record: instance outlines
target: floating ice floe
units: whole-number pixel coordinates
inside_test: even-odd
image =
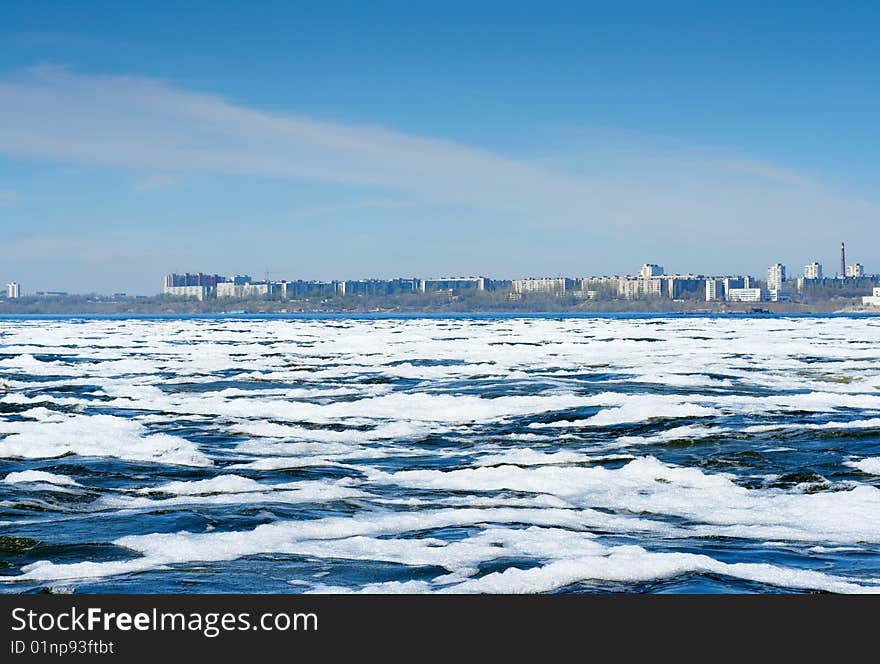
[[[2,481],[7,484],[28,483],[43,483],[66,486],[79,486],[81,485],[68,476],[35,470],[29,470],[27,471],[13,472],[6,475]]]
[[[865,473],[875,475],[880,475],[880,457],[872,457],[854,461],[849,461],[845,462],[845,465],[855,468]]]
[[[142,425],[132,420],[109,415],[71,415],[60,421],[36,422],[26,421],[0,422],[0,434],[5,434],[5,438],[0,439],[0,458],[54,458],[70,453],[85,457],[113,457],[126,460],[195,466],[210,466],[213,462],[198,449],[196,445],[182,438],[165,434],[149,434]]]

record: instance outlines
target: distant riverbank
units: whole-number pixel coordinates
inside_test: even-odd
[[[791,314],[880,313],[861,306],[858,298],[837,298],[811,302],[760,302],[756,303],[708,302],[697,300],[671,300],[663,298],[628,300],[586,300],[569,297],[543,296],[512,300],[497,296],[451,296],[444,294],[373,298],[348,297],[296,300],[188,300],[163,297],[113,297],[82,295],[55,297],[30,297],[13,300],[0,299],[0,315],[109,315],[272,314],[412,314],[497,313],[501,314],[568,313],[582,314],[597,313],[685,313],[726,314],[760,313]]]

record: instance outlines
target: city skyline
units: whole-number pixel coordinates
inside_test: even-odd
[[[230,276],[203,273],[165,274],[162,295],[203,300],[214,299],[264,299],[299,300],[312,297],[381,296],[441,292],[453,294],[487,291],[505,292],[508,299],[519,300],[530,294],[557,296],[571,295],[578,299],[617,299],[628,300],[657,297],[703,299],[707,302],[729,301],[748,302],[785,302],[791,299],[793,292],[839,290],[841,285],[872,290],[861,297],[864,304],[876,304],[880,274],[867,275],[861,263],[845,264],[845,243],[840,244],[841,271],[833,277],[824,277],[822,265],[815,261],[804,266],[803,273],[796,277],[778,262],[768,267],[766,281],[744,274],[668,273],[662,265],[644,262],[636,274],[593,276],[522,277],[511,279],[495,279],[487,276],[401,277],[393,279],[317,280],[257,279],[245,274]]]
[[[153,274],[202,265],[224,273],[240,269],[321,279],[427,273],[517,275],[612,273],[622,265],[639,265],[644,257],[704,273],[737,271],[760,275],[774,261],[797,266],[813,260],[832,266],[840,236],[870,265],[880,209],[876,194],[880,167],[865,149],[875,138],[880,95],[872,82],[880,48],[867,27],[880,20],[880,8],[866,4],[792,10],[740,4],[735,10],[682,3],[659,7],[637,2],[638,24],[629,10],[583,6],[450,3],[413,7],[402,2],[338,9],[306,4],[269,6],[259,17],[228,5],[206,4],[76,8],[37,2],[10,8],[0,38],[0,223],[4,237],[0,279],[20,281],[32,290],[98,291],[107,280],[132,293],[151,293]],[[212,30],[199,29],[209,10]]]
[[[735,287],[750,290],[752,283],[762,283],[773,297],[789,294],[791,282],[797,282],[799,291],[803,282],[826,283],[838,280],[867,280],[872,283],[880,283],[880,273],[870,273],[860,261],[848,262],[844,242],[840,242],[840,269],[836,274],[827,272],[818,260],[804,264],[800,272],[791,271],[786,264],[777,262],[766,268],[766,278],[745,272],[726,272],[719,270],[704,273],[691,270],[667,271],[662,265],[644,262],[638,271],[603,274],[519,274],[512,277],[500,277],[476,272],[471,275],[397,275],[392,278],[366,274],[355,278],[314,279],[298,275],[266,275],[254,277],[244,271],[233,271],[223,274],[197,271],[173,272],[164,274],[162,293],[188,296],[197,294],[186,289],[197,285],[207,287],[214,297],[252,297],[283,293],[284,300],[289,297],[286,287],[298,284],[332,286],[325,294],[346,295],[346,284],[410,282],[405,288],[393,287],[390,292],[426,291],[425,282],[479,282],[478,290],[511,289],[516,292],[555,292],[559,290],[566,291],[566,281],[570,290],[588,289],[587,282],[617,281],[621,284],[619,294],[626,299],[653,294],[637,283],[645,279],[702,281],[707,300],[725,299],[731,279],[739,283]],[[6,299],[17,299],[27,295],[48,296],[80,295],[89,293],[52,290],[22,291],[21,283],[14,281],[6,282]],[[103,295],[153,295],[114,290],[114,284],[108,284],[109,290],[90,292]],[[208,291],[202,291],[197,299],[207,298]],[[268,284],[267,290],[249,288]],[[670,298],[674,287],[668,285]],[[179,292],[176,287],[186,287]],[[297,295],[307,295],[304,290]],[[630,281],[630,288],[623,286]],[[279,288],[273,291],[272,284]]]

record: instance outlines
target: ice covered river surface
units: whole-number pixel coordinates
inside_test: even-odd
[[[880,317],[670,316],[542,317],[455,317],[0,318],[0,592],[453,592],[880,592]]]

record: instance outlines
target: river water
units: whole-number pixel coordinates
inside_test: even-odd
[[[754,316],[165,317],[153,318],[0,318],[0,592],[236,592],[252,593],[347,592],[880,592],[880,317],[786,317]]]

